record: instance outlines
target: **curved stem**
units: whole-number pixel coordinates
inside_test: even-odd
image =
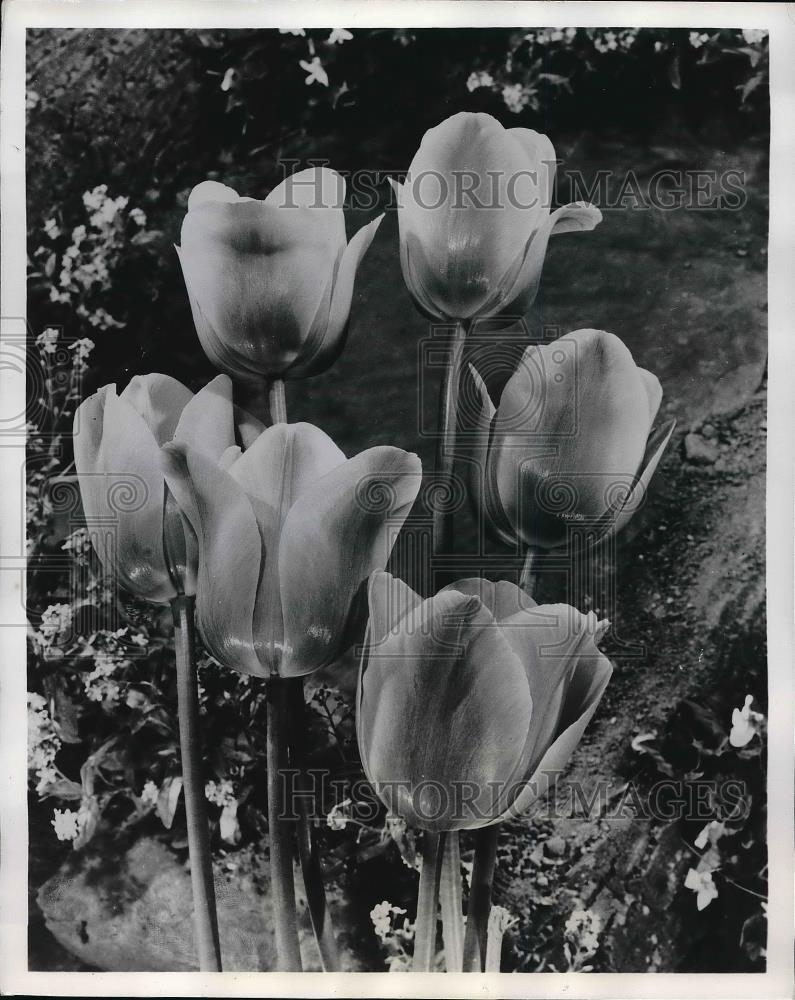
[[[496,852],[499,833],[499,823],[477,830],[474,864],[471,881],[464,947],[464,972],[482,972],[486,953],[488,923],[491,906],[492,885],[496,861]]]
[[[458,415],[458,406],[463,356],[467,329],[463,323],[458,323],[455,328],[440,392],[437,447],[436,451],[435,472],[440,492],[445,495],[444,486],[451,499],[453,494],[452,482],[454,471]],[[453,511],[447,511],[437,502],[433,512],[433,549],[435,554],[447,554],[453,549]]]
[[[287,423],[287,415],[285,389],[284,381],[281,379],[273,379],[269,385],[268,396],[269,408],[272,424]]]
[[[194,598],[180,595],[171,602],[175,631],[175,654],[177,679],[180,744],[194,910],[197,949],[200,971],[222,971],[221,955],[214,889],[205,798],[201,767],[198,688],[195,664]]]
[[[534,570],[534,566],[537,550],[532,546],[527,548],[521,573],[519,583],[520,588],[526,592],[531,597],[537,586],[537,579]]]
[[[271,676],[267,683],[267,767],[268,815],[270,850],[271,891],[275,929],[275,946],[278,971],[302,971],[297,925],[291,842],[292,824],[287,817],[283,771],[287,762],[287,736],[286,731],[287,683],[277,676]]]
[[[439,894],[440,866],[440,835],[426,831],[423,835],[421,868],[417,904],[417,913],[415,925],[413,967],[413,972],[427,972],[431,970],[436,948],[436,936]]]
[[[446,967],[448,972],[462,972],[463,954],[463,930],[462,895],[459,841],[459,831],[452,831],[445,834],[439,891]]]
[[[300,864],[310,917],[321,960],[323,971],[340,971],[339,951],[334,933],[332,919],[327,905],[320,854],[312,825],[308,799],[310,790],[307,783],[303,748],[305,736],[305,710],[303,678],[299,677],[288,681],[291,687],[292,719],[291,764],[299,770],[297,803],[298,819],[298,844]]]

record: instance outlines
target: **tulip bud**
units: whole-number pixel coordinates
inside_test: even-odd
[[[213,181],[202,182],[191,193],[181,235],[181,246],[177,247],[199,340],[211,363],[236,379],[299,378],[325,371],[343,349],[356,272],[383,216],[366,225],[347,244],[342,206],[345,195],[345,179],[327,168],[311,168],[292,175],[276,187],[264,201],[241,197],[232,189]]]
[[[595,645],[607,625],[564,605],[538,606],[513,583],[471,579],[457,581],[426,601],[388,573],[376,572],[369,583],[370,618],[360,670],[357,701],[357,731],[361,758],[368,778],[389,811],[412,825],[435,832],[484,827],[527,809],[554,782],[575,749],[609,681],[612,667]]]
[[[393,447],[374,447],[348,460],[327,435],[311,424],[279,424],[266,428],[244,451],[233,445],[216,461],[189,445],[169,444],[160,453],[166,482],[198,540],[197,624],[206,648],[222,663],[241,672],[263,676],[299,676],[332,663],[353,639],[350,626],[355,597],[371,573],[385,565],[395,539],[418,493],[422,471],[418,457]]]
[[[547,136],[525,128],[506,129],[488,114],[463,112],[449,118],[426,133],[403,184],[392,181],[398,200],[401,265],[405,282],[420,311],[432,319],[460,321],[493,316],[509,310],[516,315],[523,315],[535,301],[549,237],[554,233],[591,230],[602,220],[600,211],[586,203],[569,204],[549,213],[556,167],[555,151]]]
[[[106,385],[80,405],[74,419],[74,453],[86,523],[103,567],[136,597],[165,604],[181,593],[195,593],[197,553],[196,541],[168,494],[160,463],[160,446],[172,440],[190,443],[214,460],[235,442],[231,383],[226,376],[219,376],[195,395],[177,380],[161,374],[135,376],[119,396],[114,385]]]
[[[647,487],[676,425],[674,420],[650,434],[663,394],[656,376],[637,366],[622,340],[604,331],[578,330],[552,343],[529,347],[495,407],[475,368],[471,368],[480,400],[470,476],[471,495],[491,531],[508,544],[547,549],[565,545],[573,529],[590,534],[592,540],[623,528],[643,502]]]

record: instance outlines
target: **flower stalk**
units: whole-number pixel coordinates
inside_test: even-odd
[[[174,621],[180,743],[184,791],[197,949],[200,971],[221,971],[222,966],[203,780],[201,770],[198,688],[195,663],[194,598],[179,594],[171,603]]]
[[[297,797],[299,857],[309,913],[324,972],[340,971],[339,951],[334,933],[331,915],[327,905],[320,854],[311,819],[308,800],[310,793],[306,779],[304,745],[306,728],[303,678],[295,678],[288,682],[291,686],[291,717],[293,737],[291,748],[292,754],[291,764],[298,769],[298,793]]]
[[[284,772],[287,762],[287,707],[288,683],[274,674],[267,681],[267,769],[268,819],[270,842],[271,895],[273,906],[277,971],[302,971],[302,966],[297,926],[291,840],[292,824],[287,817]]]
[[[445,834],[441,871],[439,892],[446,968],[448,972],[461,972],[463,963],[463,927],[459,835],[457,830]]]
[[[440,834],[427,831],[423,834],[422,855],[415,927],[413,966],[413,972],[431,972],[436,949],[436,936],[441,868],[440,864],[443,847]]]
[[[476,834],[476,844],[470,891],[464,948],[464,972],[483,972],[486,952],[489,918],[491,907],[492,887],[496,861],[496,854],[499,831],[499,823],[478,830]]]
[[[284,379],[276,379],[272,380],[269,384],[268,389],[268,399],[271,422],[275,424],[287,422],[287,415],[285,389]]]

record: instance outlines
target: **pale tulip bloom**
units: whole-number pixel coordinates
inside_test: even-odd
[[[160,446],[173,440],[188,443],[215,462],[235,440],[230,380],[220,375],[195,395],[175,378],[159,374],[135,376],[119,395],[111,383],[81,403],[74,418],[74,455],[87,527],[104,568],[134,595],[158,603],[166,603],[182,592],[191,595],[195,592],[197,551],[191,532],[184,534],[182,518],[172,502],[167,505],[165,481],[160,464]],[[186,549],[180,567],[171,566],[163,537]],[[179,580],[174,577],[175,568],[181,569]]]
[[[418,493],[422,468],[417,456],[393,447],[372,447],[349,460],[326,434],[308,423],[279,423],[252,437],[244,451],[232,445],[215,461],[195,448],[174,443],[161,450],[162,466],[169,487],[198,540],[197,624],[206,648],[222,663],[245,674],[295,676],[306,674],[332,663],[356,637],[351,631],[355,595],[373,571],[384,567],[399,531]]]
[[[596,645],[608,624],[565,605],[540,606],[511,582],[468,579],[455,582],[426,601],[389,573],[377,572],[371,578],[369,588],[370,617],[360,671],[357,701],[357,733],[364,772],[389,811],[412,825],[435,832],[483,827],[522,813],[550,788],[576,748],[610,679],[612,666]]]
[[[207,180],[192,189],[178,251],[199,340],[211,363],[234,378],[252,381],[268,378],[299,378],[319,373],[333,363],[344,344],[357,269],[378,228],[383,215],[363,226],[348,243],[342,206],[345,198],[345,180],[328,168],[311,168],[293,174],[276,187],[263,201],[239,196],[231,187]]]
[[[490,115],[464,112],[454,115],[426,133],[403,184],[391,181],[397,195],[401,262],[404,279],[419,309],[431,319],[462,321],[509,312],[522,316],[534,302],[550,235],[592,229],[602,220],[596,207],[583,203],[569,204],[550,212],[556,165],[555,148],[546,136],[526,128],[506,129]]]
[[[644,501],[646,490],[674,429],[674,420],[651,434],[662,397],[661,385],[655,375],[637,366],[625,345],[616,336],[599,330],[578,330],[551,343],[529,347],[503,390],[496,407],[475,368],[470,367],[480,400],[474,432],[470,479],[472,498],[491,532],[508,544],[550,549],[567,543],[572,528],[589,531],[595,538],[621,530]]]

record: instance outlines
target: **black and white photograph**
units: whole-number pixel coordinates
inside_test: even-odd
[[[10,995],[419,996],[786,997],[792,996],[793,408],[795,18],[791,4],[370,3],[10,2],[4,8],[2,71],[1,599],[0,992]]]

